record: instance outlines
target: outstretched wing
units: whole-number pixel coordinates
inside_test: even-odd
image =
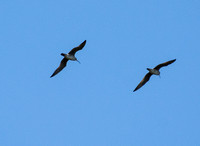
[[[75,55],[76,52],[80,50],[85,46],[86,42],[86,39],[85,41],[81,43],[78,47],[73,48],[68,54]]]
[[[54,72],[51,76],[50,78],[56,75],[57,74],[65,67],[68,60],[69,59],[63,58],[59,66]]]
[[[163,67],[166,66],[167,66],[172,63],[176,61],[176,59],[172,60],[171,60],[158,65],[154,68],[154,69],[158,70]]]
[[[148,73],[147,73],[140,83],[138,85],[134,90],[134,92],[140,88],[148,81],[149,81],[150,78],[152,74],[150,72]]]

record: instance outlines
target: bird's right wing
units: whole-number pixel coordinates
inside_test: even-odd
[[[58,73],[65,67],[68,60],[69,59],[63,58],[59,66],[54,72],[51,76],[50,78],[54,76]]]
[[[138,85],[134,90],[135,91],[142,87],[147,81],[149,81],[150,78],[152,74],[150,72],[148,73],[147,73],[140,83]]]

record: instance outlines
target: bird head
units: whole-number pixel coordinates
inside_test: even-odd
[[[75,61],[79,62],[79,64],[81,64],[80,61],[77,60],[77,58],[75,58]]]

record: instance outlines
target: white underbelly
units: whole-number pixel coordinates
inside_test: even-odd
[[[157,70],[153,69],[150,71],[152,74],[158,75],[161,73]]]
[[[65,57],[70,60],[76,60],[75,56],[67,54],[66,53]]]

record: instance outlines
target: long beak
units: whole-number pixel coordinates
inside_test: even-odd
[[[80,64],[81,64],[77,59],[76,61]]]

